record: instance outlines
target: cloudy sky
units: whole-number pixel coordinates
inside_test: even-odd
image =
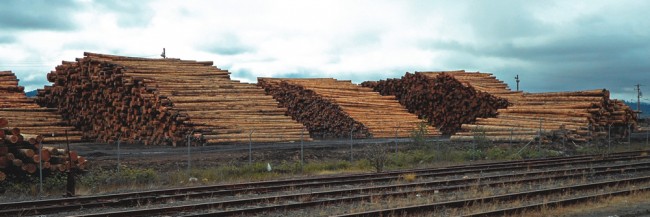
[[[636,97],[633,84],[640,83],[650,89],[650,1],[570,1],[566,0],[552,1],[385,1],[379,0],[275,1],[94,1],[90,0],[68,1],[38,1],[4,0],[0,6],[0,70],[13,70],[27,89],[32,90],[48,84],[44,76],[63,60],[70,61],[82,56],[84,51],[142,57],[157,57],[165,46],[168,56],[182,59],[211,60],[220,68],[231,70],[233,78],[254,83],[257,77],[331,77],[358,82],[398,77],[407,72],[431,70],[454,70],[461,69],[493,73],[513,87],[515,74],[520,76],[522,89],[533,92],[608,88],[615,97],[628,100]]]

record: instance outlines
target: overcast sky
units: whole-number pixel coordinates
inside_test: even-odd
[[[407,72],[431,70],[455,70],[460,69],[493,73],[514,88],[514,75],[520,75],[522,89],[533,92],[608,88],[615,97],[627,100],[637,97],[632,85],[637,83],[650,86],[650,1],[566,1],[383,1],[379,0],[359,1],[353,0],[331,1],[164,1],[36,1],[4,0],[0,6],[0,70],[13,70],[29,91],[48,84],[45,75],[63,60],[70,61],[83,56],[84,51],[143,57],[157,57],[165,46],[168,57],[213,61],[217,67],[230,70],[233,78],[255,83],[257,77],[331,77],[358,82],[398,77]]]

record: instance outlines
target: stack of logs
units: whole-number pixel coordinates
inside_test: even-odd
[[[537,138],[549,141],[563,141],[585,142],[591,140],[595,137],[603,137],[607,135],[610,125],[612,134],[620,136],[626,135],[628,130],[636,128],[636,121],[632,110],[621,101],[617,100],[610,100],[608,90],[598,90],[546,93],[524,93],[520,91],[513,91],[509,89],[507,84],[488,73],[457,71],[446,72],[458,80],[471,86],[480,91],[506,99],[511,104],[506,108],[499,108],[497,117],[479,118],[473,123],[469,122],[462,125],[461,131],[452,136],[451,140],[462,141],[474,140],[477,135],[489,140],[502,142],[511,141],[529,142]],[[431,77],[438,75],[443,72],[418,72]]]
[[[348,81],[340,81],[332,78],[312,79],[292,79],[258,78],[258,85],[262,87],[279,102],[281,106],[288,109],[288,114],[306,126],[313,137],[318,138],[346,138],[351,136],[359,138],[370,138],[407,137],[422,123],[416,116],[411,114],[391,96],[382,96],[368,88],[356,85]],[[429,135],[440,135],[437,130],[424,125]]]
[[[23,86],[18,86],[19,81],[11,71],[0,71],[0,117],[5,118],[12,124],[11,127],[19,127],[24,133],[33,134],[44,136],[46,143],[61,143],[66,142],[66,139],[71,142],[78,142],[82,141],[81,132],[75,130],[64,121],[60,115],[56,113],[56,109],[48,108],[43,108],[36,104],[33,99],[26,97]]]
[[[43,146],[41,151],[39,150],[44,138],[40,135],[26,134],[22,133],[20,128],[7,128],[8,123],[7,119],[0,118],[0,181],[5,180],[8,176],[17,179],[35,174],[38,170],[41,164],[43,169],[44,176],[68,170],[70,166],[71,159],[75,168],[83,169],[88,161],[84,157],[78,156],[76,152],[72,151],[68,153],[63,149],[52,147]]]
[[[278,108],[278,104],[260,88],[252,84],[241,83],[230,79],[229,72],[212,66],[212,62],[202,62],[174,59],[148,59],[88,53],[84,53],[85,57],[73,62],[65,62],[48,75],[48,80],[54,84],[39,91],[37,102],[43,106],[56,108],[88,137],[110,142],[120,139],[131,143],[142,142],[146,144],[184,144],[190,137],[195,144],[209,144],[251,141],[258,142],[292,141],[300,139],[303,126],[284,115],[286,109]]]
[[[459,130],[462,124],[472,122],[477,118],[495,117],[497,109],[507,107],[508,103],[505,99],[491,95],[485,92],[476,90],[473,85],[457,80],[453,74],[449,73],[439,73],[433,74],[416,72],[415,74],[407,73],[399,79],[390,79],[378,81],[369,81],[361,83],[363,86],[372,88],[376,91],[383,95],[394,95],[399,101],[404,106],[412,113],[416,114],[421,118],[425,118],[430,124],[439,128],[442,133],[449,135],[453,134]],[[491,83],[480,83],[487,86]]]
[[[610,100],[608,90],[591,90],[585,91],[546,93],[524,93],[519,96],[508,98],[513,105],[505,109],[500,109],[498,117],[479,119],[474,124],[466,124],[462,126],[464,131],[453,136],[451,140],[471,140],[478,133],[485,134],[488,139],[494,141],[530,141],[541,135],[543,139],[554,140],[565,139],[569,141],[582,142],[592,140],[596,137],[605,137],[610,131],[615,136],[622,137],[628,134],[630,129],[636,129],[636,121],[633,111],[620,100]]]
[[[427,117],[430,123],[441,128],[444,133],[453,134],[451,139],[455,141],[470,141],[479,136],[489,140],[504,142],[508,141],[523,142],[531,141],[539,137],[544,140],[565,140],[583,142],[607,135],[611,128],[612,134],[622,136],[627,134],[629,129],[636,129],[636,121],[633,111],[621,101],[610,99],[608,90],[600,90],[548,93],[526,93],[510,90],[507,84],[488,73],[457,71],[448,71],[444,72],[416,72],[412,74],[407,73],[402,79],[392,79],[376,82],[363,82],[364,86],[372,87],[383,95],[394,95],[412,112]]]

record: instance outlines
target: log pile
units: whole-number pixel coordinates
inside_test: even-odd
[[[370,87],[384,96],[391,95],[395,96],[403,106],[404,106],[412,113],[416,114],[421,118],[425,118],[430,124],[439,128],[442,133],[450,135],[460,130],[461,124],[473,122],[477,118],[495,117],[497,109],[506,107],[509,103],[504,99],[482,91],[486,88],[491,88],[493,84],[490,80],[484,81],[477,81],[470,84],[459,79],[461,77],[467,77],[455,72],[423,73],[417,72],[413,74],[407,73],[399,79],[390,79],[378,81],[370,81],[362,83],[363,86]],[[483,85],[479,88],[475,89],[475,85]]]
[[[0,117],[8,120],[12,127],[18,127],[25,133],[39,135],[45,137],[46,143],[61,143],[66,141],[66,131],[69,142],[78,142],[82,141],[81,132],[75,130],[64,121],[60,115],[56,113],[56,109],[44,108],[35,103],[34,99],[28,98],[24,92],[24,87],[18,85],[19,80],[16,78],[15,74],[10,71],[0,71]]]
[[[255,130],[250,139],[255,142],[299,141],[303,126],[284,115],[287,109],[279,108],[277,103],[272,97],[265,95],[264,90],[252,84],[243,83],[231,79],[228,71],[212,66],[212,62],[203,62],[175,59],[155,59],[127,57],[89,53],[84,53],[84,58],[79,58],[74,62],[64,62],[48,75],[48,80],[54,84],[39,91],[37,102],[41,105],[56,109],[75,126],[82,130],[85,136],[99,140],[111,142],[119,139],[132,143],[141,142],[145,144],[185,144],[189,137],[197,144],[211,144],[249,141],[250,131]]]
[[[477,136],[484,136],[485,139],[502,142],[509,141],[530,141],[539,137],[544,140],[551,141],[565,140],[579,142],[585,142],[598,137],[605,137],[611,125],[613,135],[622,136],[627,135],[628,124],[634,130],[636,123],[633,111],[621,101],[610,99],[608,90],[595,90],[547,93],[526,93],[519,91],[511,91],[506,83],[498,79],[490,73],[468,72],[462,71],[445,72],[452,75],[458,80],[472,86],[480,91],[506,99],[511,104],[506,108],[502,108],[497,111],[498,115],[494,117],[477,118],[475,122],[469,122],[461,125],[461,131],[452,136],[451,140],[462,141],[472,140]],[[432,77],[436,76],[442,72],[420,72]]]
[[[83,170],[87,162],[85,158],[78,156],[76,152],[72,151],[69,153],[64,150],[53,147],[44,146],[39,150],[44,138],[39,135],[28,134],[22,133],[20,128],[7,128],[8,123],[7,119],[0,118],[0,181],[4,181],[8,177],[19,179],[23,177],[36,174],[42,163],[43,173],[46,176],[55,173],[67,171],[71,165],[76,168]]]
[[[364,86],[372,87],[383,95],[395,95],[411,112],[428,117],[430,123],[441,128],[444,133],[453,133],[451,139],[457,141],[472,141],[478,136],[488,140],[503,142],[507,141],[526,142],[539,138],[549,141],[560,139],[579,142],[583,142],[608,135],[610,125],[612,134],[619,136],[627,135],[628,124],[632,130],[637,126],[633,111],[621,101],[610,99],[608,90],[595,90],[551,93],[528,93],[510,90],[507,84],[488,73],[457,71],[447,71],[445,72],[422,72],[408,73],[400,79],[391,79],[375,82],[363,82]]]
[[[305,125],[314,138],[349,138],[352,131],[352,137],[363,138],[370,138],[410,137],[410,133],[422,123],[416,116],[411,114],[391,96],[382,96],[368,88],[353,84],[349,81],[340,81],[332,78],[312,79],[294,79],[258,78],[258,85],[262,87],[279,102],[281,106],[287,108],[287,114]],[[424,125],[430,135],[439,135],[438,130]]]
[[[485,132],[490,140],[497,141],[510,141],[511,137],[515,137],[514,141],[529,141],[537,137],[541,134],[543,139],[556,140],[560,139],[578,142],[585,142],[598,137],[606,137],[611,128],[612,137],[622,137],[628,134],[628,129],[636,129],[636,120],[632,109],[619,100],[610,100],[608,90],[582,91],[546,93],[524,93],[517,97],[511,97],[509,100],[513,105],[505,109],[500,109],[498,117],[478,119],[475,123],[462,125],[464,131],[453,136],[451,140],[471,140],[476,134]]]

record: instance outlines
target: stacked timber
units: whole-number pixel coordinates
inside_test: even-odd
[[[68,125],[56,111],[56,109],[44,108],[35,103],[34,99],[28,98],[24,92],[24,87],[18,85],[19,80],[16,78],[15,74],[10,71],[0,71],[0,117],[8,120],[12,127],[19,127],[24,133],[44,136],[46,143],[61,143],[67,140],[71,142],[78,142],[82,141],[81,132],[74,130],[74,127]]]
[[[411,114],[402,106],[396,100],[394,96],[382,96],[368,88],[353,84],[349,81],[340,81],[332,78],[302,79],[258,78],[258,85],[262,87],[279,102],[281,106],[286,108],[289,115],[306,126],[312,136],[316,138],[346,138],[351,136],[359,138],[369,138],[408,137],[413,130],[422,127],[426,128],[429,135],[439,135],[438,131],[428,126],[418,126],[422,123],[416,116]]]
[[[421,118],[425,118],[430,124],[439,128],[442,133],[450,135],[458,131],[463,123],[472,123],[476,118],[484,118],[496,116],[497,109],[508,107],[508,102],[504,99],[482,91],[475,89],[473,85],[470,85],[457,79],[458,73],[422,73],[416,72],[415,74],[407,73],[399,79],[390,79],[378,81],[371,81],[362,83],[363,86],[370,87],[384,96],[391,95],[395,96],[403,106],[404,106],[412,113],[416,114]],[[477,84],[488,86],[493,83],[488,82],[477,82]]]
[[[43,146],[41,151],[41,145],[44,140],[42,136],[38,135],[22,133],[20,128],[7,128],[8,123],[7,119],[0,118],[0,181],[4,181],[8,177],[19,179],[23,177],[35,174],[42,166],[43,172],[45,176],[55,173],[63,172],[72,167],[80,169],[84,168],[87,162],[85,158],[78,156],[76,152],[72,151],[68,153],[64,149],[60,149],[53,147]]]
[[[468,72],[462,71],[422,72],[408,73],[400,79],[391,79],[375,82],[363,82],[364,86],[372,87],[383,95],[395,95],[411,112],[428,117],[430,122],[437,124],[446,133],[454,133],[451,139],[457,141],[470,141],[479,136],[485,139],[502,142],[506,141],[525,142],[540,139],[550,141],[559,139],[582,142],[605,136],[611,131],[614,135],[623,136],[630,132],[626,129],[634,129],[636,125],[633,111],[621,101],[610,99],[608,90],[595,90],[551,93],[528,93],[510,90],[507,84],[496,78],[492,73]],[[423,80],[431,82],[426,85],[418,84]]]
[[[536,139],[540,139],[552,141],[563,140],[582,142],[588,141],[598,137],[605,137],[611,128],[611,133],[618,136],[623,136],[630,132],[626,129],[635,129],[636,121],[632,110],[621,101],[610,99],[609,91],[600,89],[596,90],[543,93],[526,93],[510,90],[504,82],[497,79],[490,73],[453,71],[445,73],[453,75],[457,80],[472,86],[478,90],[506,99],[511,104],[506,108],[502,108],[497,111],[498,115],[494,117],[479,118],[474,122],[469,122],[462,125],[460,132],[451,137],[451,139],[465,141],[472,140],[478,135],[483,136],[487,139],[494,141],[530,141]],[[420,72],[432,76],[436,76],[443,72]]]
[[[180,142],[184,144],[190,138],[197,144],[209,144],[251,141],[260,142],[294,141],[300,139],[303,126],[285,115],[286,109],[278,108],[278,103],[257,86],[230,79],[229,72],[212,66],[212,62],[203,62],[175,59],[155,59],[127,57],[89,53],[84,53],[85,58],[79,58],[74,62],[64,62],[48,75],[48,81],[55,83],[38,92],[38,103],[47,107],[56,108],[88,137],[110,142],[119,139],[132,143],[141,142],[145,144],[168,144],[175,145]]]

